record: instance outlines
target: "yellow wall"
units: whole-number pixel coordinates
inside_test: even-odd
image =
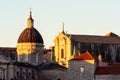
[[[28,62],[35,65],[42,63],[43,57],[43,44],[39,43],[32,43],[28,42],[26,43],[17,43],[17,60],[20,62]],[[34,56],[30,54],[32,54],[36,55]],[[24,59],[24,57],[25,57],[25,58]]]
[[[68,67],[68,60],[72,59],[71,58],[71,41],[69,37],[62,33],[59,33],[57,37],[56,35],[56,38],[54,40],[55,46],[54,44],[55,47],[55,49],[54,52],[55,50],[54,54],[56,62],[59,62],[57,63],[63,66]],[[65,50],[64,51],[64,58],[61,57],[61,52],[62,54],[61,49]]]
[[[27,54],[28,54],[39,51],[41,49],[42,45],[43,44],[37,43],[31,43],[27,42],[29,43],[18,43],[17,46],[17,53],[20,54],[24,54],[22,53]],[[41,46],[41,47],[40,48],[40,46]]]

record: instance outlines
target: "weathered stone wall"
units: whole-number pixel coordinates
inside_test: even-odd
[[[68,80],[66,79],[67,75],[65,74],[66,72],[66,68],[65,70],[53,69],[48,69],[40,71],[40,74],[39,78],[45,78],[53,80],[59,80],[57,79],[64,80]]]
[[[60,68],[56,69],[42,69],[40,72],[40,78],[46,78],[51,79],[54,80],[52,79],[59,80],[57,79],[64,80],[94,80],[94,77],[95,65],[81,60],[76,60],[78,61],[71,60],[73,61],[69,61],[69,68],[67,69],[58,69]]]
[[[67,77],[66,76],[67,79],[65,80],[94,80],[94,77],[95,65],[84,61],[82,60],[76,60],[78,61],[71,60],[73,61],[69,61],[69,67],[67,71],[67,75],[66,73]]]
[[[95,80],[120,80],[120,75],[95,75]]]
[[[3,62],[0,66],[0,79],[10,80],[14,78],[14,70],[13,65],[12,65],[8,63],[4,63],[3,65]]]

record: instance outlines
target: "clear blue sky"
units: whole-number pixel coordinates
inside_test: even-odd
[[[113,32],[119,35],[120,35],[120,0],[1,0],[0,5],[0,47],[15,47],[19,36],[22,31],[26,28],[26,21],[29,15],[29,9],[32,8],[33,18],[35,22],[34,21],[34,26],[41,34],[44,40],[46,48],[52,45],[54,45],[53,42],[53,41],[55,37],[60,31],[61,33],[62,26],[62,22],[66,23],[65,24],[65,31],[69,32],[68,33],[76,34],[80,34],[99,35],[104,35],[109,32]]]

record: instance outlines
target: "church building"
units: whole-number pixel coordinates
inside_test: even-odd
[[[111,64],[115,62],[120,62],[120,37],[117,35],[111,32],[104,36],[88,35],[71,34],[65,33],[64,29],[64,25],[61,27],[63,27],[62,32],[61,32],[55,37],[54,42],[55,46],[54,44],[55,50],[54,49],[55,53],[54,51],[55,59],[55,61],[59,64],[66,67],[69,67],[68,62],[71,59],[78,55],[82,54],[87,51],[91,53],[93,55],[100,59],[99,61],[101,64],[99,65],[102,65],[107,62],[109,63],[107,64]]]
[[[38,29],[35,29],[34,25],[34,21],[32,17],[32,13],[30,10],[30,14],[28,19],[27,20],[27,26],[20,35],[18,39],[17,46],[17,58],[18,62],[27,62],[31,64],[36,65],[41,64],[43,61],[44,43],[43,39],[41,35],[37,30]]]

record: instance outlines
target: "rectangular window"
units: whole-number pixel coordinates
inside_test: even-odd
[[[61,49],[61,58],[64,58],[64,49]]]

